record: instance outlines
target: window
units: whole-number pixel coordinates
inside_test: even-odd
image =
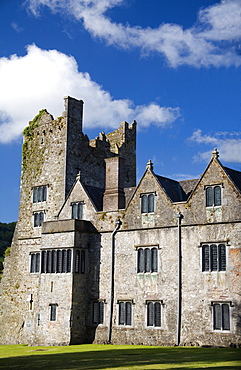
[[[151,248],[147,247],[141,247],[137,249],[137,272],[140,273],[150,273],[157,272],[158,270],[158,249],[155,247]]]
[[[161,327],[161,303],[159,302],[147,302],[147,326],[154,327]]]
[[[206,245],[202,245],[202,271],[226,271],[226,245],[224,244],[204,244]]]
[[[86,271],[86,251],[84,250],[76,250],[75,253],[75,270],[74,268],[75,273],[79,273],[84,274]]]
[[[224,331],[226,330],[230,330],[230,303],[214,303],[212,304],[213,308],[213,329],[216,330],[220,330]]]
[[[221,186],[210,186],[206,187],[206,207],[210,207],[221,206]]]
[[[30,273],[39,273],[40,271],[40,252],[36,252],[38,253],[31,253],[30,256]]]
[[[41,202],[46,201],[47,197],[47,185],[42,185],[44,186],[38,186],[33,188],[33,203]]]
[[[61,249],[57,250],[52,250],[42,251],[41,256],[41,273],[67,273],[71,272],[72,255],[72,251],[70,249],[64,250],[66,249],[60,250]]]
[[[141,213],[153,213],[154,211],[154,194],[152,193],[150,194],[145,194],[141,195]]]
[[[72,218],[75,219],[82,219],[83,215],[83,202],[76,202],[71,204],[72,208]]]
[[[52,304],[48,305],[50,306],[50,321],[56,321],[57,319],[57,308],[58,304],[54,303],[56,304]]]
[[[119,308],[119,325],[126,325],[130,326],[132,323],[132,302],[128,301],[127,302],[121,301],[118,302]]]
[[[104,322],[104,301],[94,301],[92,307],[92,322],[94,325],[103,324]]]
[[[43,221],[44,221],[44,212],[42,211],[38,212],[35,212],[34,215],[34,227],[39,227],[41,226]]]

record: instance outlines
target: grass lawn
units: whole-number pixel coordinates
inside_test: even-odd
[[[5,346],[0,346],[0,369],[28,369],[35,370],[39,369],[64,370],[72,369],[89,370],[96,370],[101,369],[110,370],[144,370],[167,369],[198,369],[241,370],[241,349],[231,348],[211,348],[189,347],[161,347],[139,346],[93,345],[82,345],[58,347],[30,347],[26,345],[7,345]]]

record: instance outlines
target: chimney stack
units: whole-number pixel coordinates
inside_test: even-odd
[[[125,208],[125,197],[123,188],[124,172],[124,159],[120,157],[116,156],[116,157],[105,158],[106,166],[106,186],[103,201],[103,211],[112,211]]]

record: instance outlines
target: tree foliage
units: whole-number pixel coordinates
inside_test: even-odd
[[[7,248],[11,246],[11,243],[12,239],[16,224],[16,222],[6,223],[1,223],[0,221],[0,256],[3,256],[4,252]]]

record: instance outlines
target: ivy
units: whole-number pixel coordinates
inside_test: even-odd
[[[27,127],[23,130],[24,140],[22,147],[22,168],[24,172],[27,168],[27,164],[29,157],[31,153],[29,153],[29,145],[32,140],[34,136],[34,132],[35,128],[39,126],[39,122],[41,118],[44,113],[48,113],[46,109],[43,109],[39,111],[39,112],[33,119]]]

